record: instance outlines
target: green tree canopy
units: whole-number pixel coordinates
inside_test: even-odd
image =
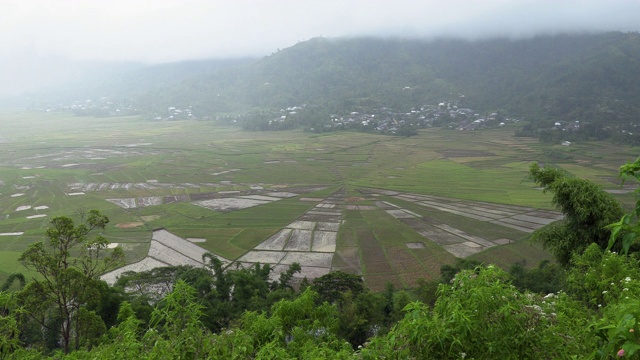
[[[582,252],[590,243],[596,243],[603,249],[607,247],[611,233],[607,226],[619,220],[624,213],[618,201],[595,184],[590,181],[574,177],[561,170],[548,167],[540,167],[537,163],[533,163],[530,168],[530,177],[546,191],[553,193],[552,203],[564,214],[564,220],[550,224],[534,232],[533,239],[540,242],[555,256],[559,263],[565,266],[569,266],[572,254]]]
[[[54,336],[62,339],[61,345],[65,353],[69,352],[72,341],[75,348],[81,347],[82,336],[87,335],[82,330],[86,323],[95,320],[95,313],[84,311],[83,306],[90,302],[99,298],[98,275],[120,263],[123,257],[122,249],[108,250],[108,240],[100,235],[95,235],[96,231],[103,230],[110,220],[95,209],[86,214],[81,214],[82,222],[77,226],[70,217],[56,217],[51,220],[51,225],[46,232],[46,242],[42,241],[31,244],[19,259],[24,266],[37,272],[39,276],[33,279],[19,294],[21,302],[30,315]]]

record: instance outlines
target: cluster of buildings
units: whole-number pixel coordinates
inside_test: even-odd
[[[188,108],[183,109],[177,108],[172,106],[168,107],[166,112],[155,117],[154,116],[154,120],[160,121],[165,120],[195,120],[196,118],[194,114],[191,106],[186,107]]]
[[[514,122],[518,120],[509,118],[497,112],[482,114],[468,108],[461,108],[449,102],[443,102],[436,105],[425,105],[418,108],[414,107],[406,111],[400,111],[385,107],[364,111],[354,111],[343,115],[333,114],[327,119],[320,123],[315,123],[307,130],[318,132],[345,130],[355,130],[380,133],[392,135],[409,135],[417,129],[435,127],[443,127],[463,131],[470,131],[486,128],[503,126],[510,122]]]
[[[132,102],[126,100],[118,101],[105,97],[103,97],[96,100],[89,99],[81,101],[76,101],[70,104],[61,104],[54,106],[47,106],[44,110],[48,112],[65,112],[72,113],[79,116],[89,116],[106,117],[125,116],[138,115],[142,112]]]

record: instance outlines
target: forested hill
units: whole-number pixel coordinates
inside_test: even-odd
[[[632,122],[640,106],[640,33],[615,33],[550,36],[519,40],[498,39],[481,41],[443,40],[427,41],[368,38],[336,39],[314,38],[258,60],[242,62],[213,70],[200,69],[192,63],[178,63],[166,68],[142,69],[131,72],[103,87],[106,97],[118,97],[130,93],[142,110],[157,111],[173,106],[180,108],[191,106],[200,114],[213,115],[232,112],[245,112],[264,108],[277,109],[306,104],[321,108],[323,113],[338,113],[360,107],[388,107],[402,109],[445,101],[458,101],[458,106],[482,112],[503,109],[512,115],[550,122],[578,120],[612,122]],[[163,75],[163,82],[158,82],[153,73]],[[162,71],[171,70],[169,77]]]

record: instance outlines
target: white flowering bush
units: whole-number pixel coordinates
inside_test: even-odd
[[[593,309],[606,307],[608,304],[615,303],[625,298],[640,298],[640,265],[636,259],[608,251],[602,251],[597,245],[593,244],[587,248],[583,254],[573,258],[573,267],[569,273],[568,280],[568,290],[572,296],[578,300],[582,301]]]

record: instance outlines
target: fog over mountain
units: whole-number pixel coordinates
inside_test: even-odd
[[[195,59],[260,57],[314,37],[340,37],[369,36],[415,38],[435,38],[448,37],[468,39],[503,37],[517,39],[546,34],[615,31],[639,31],[640,27],[637,16],[640,12],[640,2],[632,0],[570,0],[566,1],[536,0],[453,1],[369,0],[328,1],[294,0],[263,1],[247,0],[188,0],[184,1],[116,0],[107,2],[70,0],[52,2],[44,0],[9,0],[3,2],[3,10],[0,16],[0,79],[0,95],[12,95],[44,85],[55,85],[61,81],[85,76],[87,69],[99,62],[110,61],[141,63],[161,63]],[[77,61],[93,61],[80,65]]]

